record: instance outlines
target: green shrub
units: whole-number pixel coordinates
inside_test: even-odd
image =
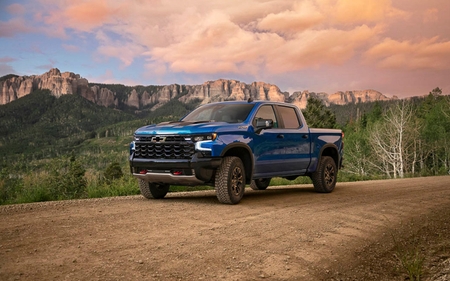
[[[98,198],[116,196],[136,195],[140,193],[136,179],[130,175],[126,175],[120,178],[113,179],[109,182],[99,179],[91,179],[88,183],[86,190],[88,198]]]
[[[104,178],[107,183],[111,183],[113,180],[122,178],[123,177],[123,173],[119,163],[117,162],[113,162],[115,163],[111,163],[106,169],[104,174]]]

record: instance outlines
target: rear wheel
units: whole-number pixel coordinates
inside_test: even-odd
[[[322,156],[316,170],[311,176],[313,183],[315,191],[321,193],[329,193],[333,191],[335,187],[337,180],[337,169],[335,161],[331,157],[327,156]]]
[[[230,204],[236,204],[240,202],[244,194],[245,188],[245,171],[243,163],[239,157],[225,157],[222,162],[216,173],[215,184],[216,195],[218,199],[221,203]]]
[[[139,186],[141,193],[145,198],[150,199],[160,199],[164,198],[167,193],[168,193],[170,185],[168,184],[164,184],[150,183],[146,181],[139,179],[138,178],[139,184]]]
[[[265,190],[270,184],[271,178],[265,178],[261,179],[256,179],[251,181],[250,187],[254,190]]]

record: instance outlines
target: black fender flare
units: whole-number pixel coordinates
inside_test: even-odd
[[[235,143],[228,144],[222,151],[221,156],[222,158],[226,156],[235,156],[240,157],[242,161],[246,170],[246,182],[248,185],[251,181],[253,173],[254,167],[254,156],[252,151],[248,144],[240,142],[233,142]],[[245,157],[246,154],[242,155],[241,153],[236,153],[241,150],[246,150],[248,157]]]
[[[341,156],[340,156],[338,147],[334,144],[332,143],[328,143],[324,145],[323,145],[319,153],[318,158],[318,162],[316,163],[320,163],[321,159],[321,158],[324,154],[324,151],[329,148],[333,148],[332,149],[335,153],[335,155],[331,155],[327,154],[327,156],[331,156],[335,161],[338,168],[339,167],[340,159]]]

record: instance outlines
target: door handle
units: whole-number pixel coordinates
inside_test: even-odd
[[[302,137],[303,139],[307,139],[308,137],[307,133],[306,135],[305,133]]]
[[[284,137],[284,135],[283,134],[279,134],[278,136],[277,134],[277,138],[283,139]]]

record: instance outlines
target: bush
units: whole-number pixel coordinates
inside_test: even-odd
[[[137,181],[134,177],[130,175],[126,175],[119,178],[113,179],[108,183],[105,181],[93,178],[89,181],[86,189],[87,197],[90,198],[98,198],[116,196],[136,195],[140,193],[138,186]]]
[[[106,183],[110,184],[113,180],[122,178],[123,177],[123,173],[119,163],[117,162],[113,162],[115,163],[112,163],[107,167],[105,171],[104,176]]]
[[[80,163],[76,160],[75,156],[71,156],[68,162],[59,163],[55,160],[49,168],[51,172],[49,176],[45,179],[46,185],[50,190],[53,195],[58,199],[74,199],[81,198],[85,197],[86,193],[86,188],[87,184],[86,180],[84,176],[85,170]]]

